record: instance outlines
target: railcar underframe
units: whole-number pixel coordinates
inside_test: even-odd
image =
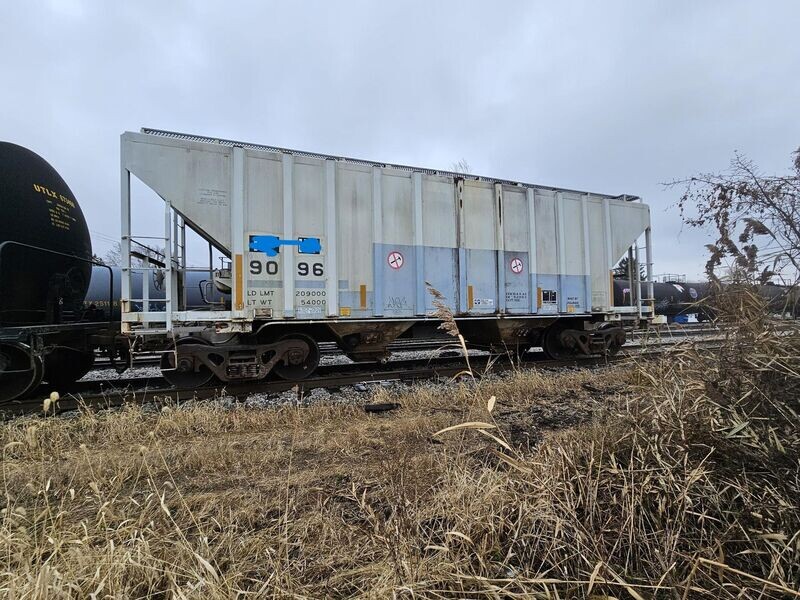
[[[257,379],[271,372],[292,380],[308,376],[319,360],[319,341],[335,341],[353,360],[385,360],[389,343],[412,333],[416,325],[442,320],[442,305],[469,344],[518,352],[538,345],[551,355],[613,353],[625,342],[624,326],[645,326],[653,319],[652,256],[649,211],[636,197],[602,195],[447,172],[378,163],[143,128],[142,133],[124,133],[121,139],[122,278],[121,297],[122,334],[129,336],[131,349],[164,350],[164,376],[179,385],[200,385],[215,376],[222,380]],[[214,271],[217,288],[231,290],[230,305],[209,305],[208,310],[187,310],[182,282],[187,272],[186,229],[191,229],[229,259],[228,268]],[[164,200],[164,235],[134,238],[131,228],[131,175],[136,176]],[[165,299],[131,298],[132,277],[163,269],[159,266],[131,266],[137,243],[164,245]],[[638,269],[630,270],[630,304],[614,308],[611,268],[626,251],[631,264],[639,264],[639,236],[644,238],[647,277],[640,282]]]

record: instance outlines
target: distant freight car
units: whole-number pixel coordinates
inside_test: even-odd
[[[372,162],[155,130],[121,135],[123,255],[122,332],[138,339],[135,347],[161,347],[175,341],[162,366],[166,378],[179,385],[199,385],[216,376],[224,381],[261,378],[271,371],[291,380],[305,377],[317,366],[319,340],[334,340],[354,360],[379,360],[388,354],[386,346],[416,323],[441,318],[429,288],[439,291],[467,342],[519,349],[541,344],[551,356],[613,352],[626,340],[621,321],[645,322],[653,315],[649,297],[637,297],[634,306],[614,307],[611,267],[644,236],[649,274],[651,265],[649,208],[633,196],[610,196],[469,175]],[[165,200],[165,229],[159,236],[167,248],[166,301],[159,310],[137,310],[143,299],[132,297],[130,277],[131,218],[130,179],[132,173]],[[216,287],[232,293],[231,307],[192,311],[184,303],[185,227],[192,229],[230,259],[230,269],[215,272]]]
[[[654,282],[653,291],[650,297],[656,314],[665,316],[671,322],[676,316],[684,314],[696,314],[699,320],[708,320],[708,308],[706,302],[709,286],[706,282],[689,283],[681,282]],[[631,296],[631,286],[629,280],[617,277],[614,281],[614,305],[619,306],[631,306],[634,301],[635,296]],[[642,287],[642,294],[647,293]]]
[[[668,281],[653,284],[653,305],[656,314],[665,316],[669,322],[688,315],[694,315],[699,322],[708,321],[716,318],[714,287],[707,282]],[[776,316],[787,318],[796,318],[799,312],[800,302],[796,288],[789,286],[766,284],[751,288],[746,285],[747,293],[754,291],[763,298],[769,311]],[[614,301],[617,306],[630,306],[632,301],[630,292],[631,286],[627,279],[614,279]],[[729,284],[722,284],[724,290],[731,291]]]
[[[120,319],[121,268],[117,266],[108,267],[96,265],[92,270],[90,286],[83,303],[83,314],[99,321],[110,321],[118,323]],[[187,271],[183,284],[185,295],[185,304],[188,310],[203,310],[230,306],[230,295],[214,288],[212,271],[206,269]],[[151,310],[163,310],[165,297],[164,282],[165,272],[161,269],[155,270],[131,268],[131,295],[142,300],[133,304],[133,309],[137,311],[144,310],[145,302],[149,305]],[[144,280],[148,282],[147,291],[143,288]]]

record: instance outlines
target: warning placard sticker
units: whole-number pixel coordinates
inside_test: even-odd
[[[390,267],[395,270],[398,270],[403,267],[404,263],[404,259],[403,254],[398,251],[393,251],[388,254],[387,261]]]

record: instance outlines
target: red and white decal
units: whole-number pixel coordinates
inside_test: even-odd
[[[387,261],[389,265],[393,269],[398,270],[403,266],[404,262],[404,257],[399,251],[393,251],[388,254]]]
[[[510,265],[511,271],[515,274],[520,274],[523,270],[523,263],[522,259],[516,257],[511,260]]]

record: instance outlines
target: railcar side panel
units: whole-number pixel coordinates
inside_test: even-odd
[[[506,311],[511,314],[528,314],[535,307],[532,303],[533,294],[529,276],[531,269],[529,257],[530,245],[529,224],[530,220],[528,197],[524,189],[510,186],[502,186],[502,209],[501,214],[503,229],[503,248],[499,267],[504,275],[504,291]]]
[[[602,312],[608,310],[613,303],[611,288],[611,270],[609,265],[610,261],[608,257],[610,251],[607,245],[608,235],[605,226],[603,200],[592,197],[587,201],[587,215],[589,220],[588,233],[590,284],[591,293],[590,304],[592,312]]]
[[[193,142],[175,144],[173,140],[149,139],[141,139],[125,144],[125,160],[126,169],[166,200],[207,238],[223,248],[231,247],[231,147]]]
[[[650,224],[649,207],[644,204],[629,202],[625,203],[617,201],[610,201],[610,218],[612,237],[612,247],[613,265],[623,256],[626,251],[639,237]]]
[[[438,176],[422,175],[422,222],[423,232],[424,272],[423,285],[429,284],[443,295],[445,303],[454,312],[458,312],[458,217],[456,204],[455,187],[452,179]],[[424,311],[427,315],[435,311],[434,296],[426,291],[424,298]]]
[[[304,252],[302,247],[297,248],[295,252],[286,252],[284,261],[291,255],[294,259],[293,269],[294,281],[293,304],[294,317],[320,319],[325,318],[327,310],[326,293],[326,285],[329,268],[327,257],[329,248],[325,224],[326,214],[321,205],[325,196],[324,163],[304,157],[294,157],[292,173],[292,196],[285,201],[293,212],[292,228],[284,233],[293,237],[318,238],[320,249],[318,253]]]
[[[560,240],[556,216],[556,196],[554,192],[549,190],[535,190],[535,235],[537,242],[537,286],[536,290],[539,315],[550,315],[558,313],[559,287],[559,267],[558,256]]]
[[[383,315],[390,317],[413,317],[417,311],[416,303],[417,271],[421,266],[414,240],[414,209],[412,197],[412,182],[410,177],[403,173],[384,172],[382,176],[381,189],[382,196],[381,200],[382,238],[374,241],[378,246],[375,268],[382,271],[382,279]],[[369,236],[369,229],[361,231],[361,236]]]
[[[333,164],[333,175],[335,179],[336,227],[337,235],[338,275],[337,286],[339,302],[338,316],[364,318],[374,316],[376,309],[375,282],[382,274],[373,269],[374,263],[372,238],[375,227],[374,218],[375,214],[380,215],[380,208],[376,211],[373,206],[373,175],[371,169],[359,166]]]
[[[559,269],[560,277],[560,291],[559,312],[570,314],[588,312],[586,301],[588,278],[585,272],[585,256],[583,222],[582,200],[570,194],[562,194],[558,216],[559,235],[564,237],[559,249],[564,251]]]
[[[474,315],[495,313],[498,309],[498,281],[496,263],[496,209],[493,188],[488,182],[465,181],[462,212],[465,224],[465,255],[466,285],[466,312]]]
[[[245,168],[245,197],[249,199],[245,206],[245,222],[248,228],[246,233],[247,241],[256,236],[270,236],[281,237],[284,213],[283,203],[279,201],[284,186],[282,164],[279,156],[271,155],[260,155],[247,151],[246,155]],[[244,265],[247,284],[245,307],[255,315],[280,316],[284,314],[284,303],[283,282],[285,277],[283,261],[279,260],[262,252],[252,252],[246,249],[250,246],[246,245]]]

